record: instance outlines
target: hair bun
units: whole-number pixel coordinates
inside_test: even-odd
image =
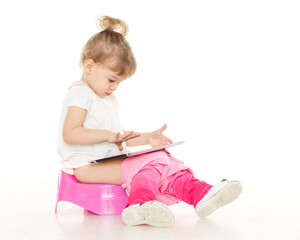
[[[98,18],[98,29],[104,31],[108,30],[109,31],[115,31],[119,33],[125,37],[126,36],[128,32],[128,28],[127,24],[123,21],[119,19],[117,19],[107,16],[102,16]],[[99,29],[100,26],[101,29]]]

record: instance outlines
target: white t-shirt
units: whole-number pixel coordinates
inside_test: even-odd
[[[126,151],[126,144],[123,143],[124,150],[120,152],[117,145],[106,142],[89,145],[79,145],[67,144],[63,141],[62,132],[64,121],[69,106],[76,106],[87,110],[86,118],[83,124],[83,128],[91,129],[108,130],[116,133],[117,132],[123,133],[123,129],[121,123],[118,112],[119,106],[117,99],[113,94],[105,98],[101,98],[95,94],[93,90],[83,81],[77,81],[72,84],[66,97],[65,97],[59,122],[58,145],[58,153],[61,158],[61,169],[70,174],[74,174],[73,168],[81,167],[89,164],[89,161],[112,156]]]

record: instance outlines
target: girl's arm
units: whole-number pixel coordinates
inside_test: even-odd
[[[165,123],[161,128],[155,131],[148,133],[139,133],[140,135],[139,137],[132,139],[126,142],[127,146],[130,147],[145,145],[149,144],[150,145],[153,147],[156,147],[172,143],[174,142],[169,138],[163,135],[162,133],[167,127],[167,125]],[[127,133],[126,131],[125,134]]]
[[[132,147],[145,145],[149,145],[150,143],[149,141],[151,133],[137,133],[141,136],[134,139],[128,140],[126,143],[127,147]],[[129,132],[125,131],[125,134]]]
[[[134,138],[141,136],[133,132],[126,132],[125,134],[115,133],[107,130],[103,130],[89,129],[82,127],[86,117],[87,110],[74,106],[68,108],[63,127],[63,139],[65,143],[70,144],[78,144],[82,145],[99,143],[103,142],[107,142],[114,143],[118,146],[120,151],[123,151],[122,142]]]

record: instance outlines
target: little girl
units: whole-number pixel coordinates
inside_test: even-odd
[[[146,224],[158,227],[165,227],[171,225],[174,221],[173,212],[166,206],[183,201],[194,206],[196,213],[201,217],[206,217],[218,208],[231,202],[239,196],[242,188],[240,182],[224,180],[213,186],[195,178],[191,169],[178,160],[167,150],[163,150],[138,156],[125,158],[99,163],[89,164],[89,161],[120,154],[126,151],[126,146],[137,146],[149,144],[153,147],[172,143],[172,140],[163,134],[167,126],[163,125],[160,129],[147,133],[139,133],[123,130],[118,114],[119,104],[114,93],[118,87],[119,83],[133,75],[136,69],[136,61],[129,45],[125,38],[129,28],[123,21],[106,16],[99,18],[98,22],[102,30],[90,38],[83,49],[81,57],[81,63],[83,70],[81,80],[73,83],[70,87],[64,102],[59,125],[58,152],[61,158],[61,169],[67,173],[72,174],[82,183],[105,183],[122,185],[127,190],[129,197],[129,206],[122,211],[122,218],[125,224],[130,225]]]

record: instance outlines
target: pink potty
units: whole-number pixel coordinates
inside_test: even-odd
[[[128,203],[128,197],[125,191],[122,187],[118,185],[108,184],[87,184],[81,183],[76,179],[74,175],[68,174],[60,170],[58,181],[58,186],[57,199],[55,209],[55,213],[57,213],[57,206],[60,201],[67,201],[75,204],[85,209],[98,215],[120,215]]]

